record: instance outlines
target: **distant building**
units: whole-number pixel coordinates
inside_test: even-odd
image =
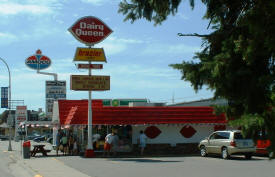
[[[228,101],[224,99],[216,99],[210,98],[208,99],[204,99],[192,101],[186,102],[177,103],[168,105],[169,106],[205,106],[220,105],[227,105],[228,103]]]

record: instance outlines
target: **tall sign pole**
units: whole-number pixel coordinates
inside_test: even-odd
[[[80,76],[71,75],[71,90],[88,90],[88,145],[85,153],[85,157],[94,157],[92,134],[92,90],[97,91],[110,90],[110,77],[102,76],[92,76],[92,72],[91,70],[93,66],[91,62],[93,61],[100,62],[106,62],[105,55],[103,49],[98,49],[92,48],[93,45],[100,42],[112,33],[112,30],[103,22],[99,19],[95,17],[91,16],[87,16],[79,19],[68,29],[76,39],[82,43],[86,44],[89,48],[77,48],[75,56],[73,61],[88,61],[88,76]]]
[[[93,150],[92,135],[92,92],[90,89],[88,92],[88,149],[89,149]],[[88,71],[88,76],[91,76],[92,72],[91,74],[91,68],[89,68]],[[89,61],[89,64],[91,64],[91,61]]]
[[[46,117],[51,119],[52,121],[53,108],[53,102],[59,99],[66,99],[66,81],[59,81],[57,75],[58,77],[57,73],[42,72],[40,71],[50,67],[52,62],[50,58],[44,55],[42,55],[42,50],[38,49],[35,54],[28,57],[25,61],[25,63],[29,68],[37,71],[37,74],[49,75],[54,77],[54,80],[47,80],[45,83],[45,107]],[[56,143],[56,135],[58,130],[55,126],[53,129],[53,144],[55,147]]]

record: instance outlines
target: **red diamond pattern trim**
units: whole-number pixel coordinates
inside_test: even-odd
[[[150,138],[150,139],[154,139],[155,138],[160,134],[161,134],[161,130],[155,126],[149,126],[151,127],[147,127],[144,132],[146,136]]]
[[[186,125],[186,126],[183,127],[180,132],[182,135],[183,136],[186,138],[191,138],[197,131],[191,126]]]

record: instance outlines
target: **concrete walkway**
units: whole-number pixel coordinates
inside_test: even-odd
[[[40,154],[37,154],[36,157],[32,157],[29,159],[24,159],[22,153],[22,148],[21,143],[23,142],[18,142],[12,141],[12,151],[8,151],[8,147],[9,141],[0,141],[0,149],[1,153],[7,153],[10,158],[16,163],[11,164],[11,169],[13,169],[13,172],[12,172],[14,176],[27,177],[65,177],[63,176],[70,177],[89,177],[81,172],[67,166],[62,162],[58,160],[55,155],[55,150],[52,150],[52,148],[50,144],[48,143],[38,143],[41,144],[45,144],[45,149],[49,149],[53,151],[50,152],[48,157],[45,157]],[[31,140],[31,145],[35,144],[39,144],[32,141]]]

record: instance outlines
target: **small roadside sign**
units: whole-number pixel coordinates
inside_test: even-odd
[[[79,48],[79,46],[76,50],[75,57],[74,56],[74,61],[87,61],[102,62],[106,62],[106,59],[105,54],[103,48]]]
[[[110,76],[101,76],[95,75],[91,76],[83,75],[71,75],[70,80],[71,86],[71,90],[88,91],[99,91],[110,90]]]
[[[78,64],[77,67],[79,69],[103,69],[103,65],[101,64]]]
[[[8,108],[8,87],[1,87],[1,108]]]

